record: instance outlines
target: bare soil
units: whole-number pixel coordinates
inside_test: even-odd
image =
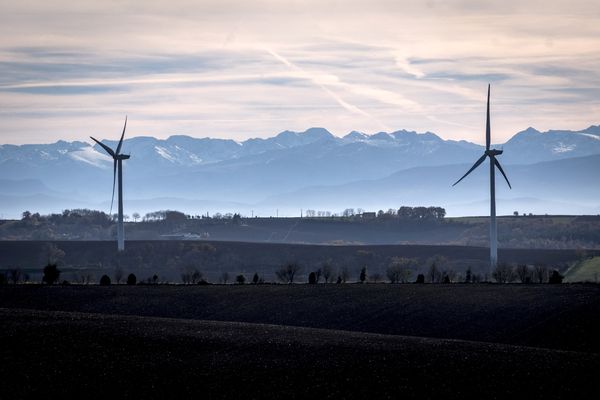
[[[600,363],[600,287],[596,285],[320,285],[171,286],[76,286],[0,285],[0,377],[0,398],[52,397],[185,398],[191,397],[228,398],[471,398],[586,398],[593,392]]]

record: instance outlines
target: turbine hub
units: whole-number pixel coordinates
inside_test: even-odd
[[[499,155],[503,153],[503,150],[491,149],[485,151],[485,154],[489,156],[494,156]]]

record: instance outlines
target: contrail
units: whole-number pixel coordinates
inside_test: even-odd
[[[342,99],[342,98],[327,87],[319,80],[319,78],[305,71],[301,68],[292,63],[285,58],[275,52],[271,49],[264,47],[265,51],[272,55],[276,59],[284,64],[306,79],[312,82],[335,100],[339,104],[344,108],[353,113],[359,114],[370,118],[375,120],[371,115],[358,107],[347,102]]]

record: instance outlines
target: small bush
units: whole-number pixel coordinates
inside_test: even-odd
[[[424,284],[425,280],[425,278],[424,274],[418,274],[417,278],[415,282],[415,283],[420,284]]]
[[[365,265],[361,270],[360,272],[359,279],[361,283],[365,283],[367,279],[367,268]]]
[[[49,263],[43,270],[43,276],[42,281],[47,284],[51,285],[58,281],[58,280],[60,276],[60,270],[58,270],[57,266],[58,265]]]
[[[548,283],[551,284],[561,284],[564,278],[558,271],[559,270],[553,270],[551,275],[550,275]]]
[[[244,275],[243,274],[239,274],[241,275],[236,276],[236,283],[242,285],[245,283],[246,279]]]
[[[111,284],[111,280],[109,276],[105,274],[100,279],[99,285],[106,286]]]
[[[317,279],[316,274],[315,272],[311,272],[309,275],[308,282],[310,284],[316,284]]]
[[[137,277],[132,273],[128,275],[126,283],[128,284],[126,285],[136,285],[137,281]]]

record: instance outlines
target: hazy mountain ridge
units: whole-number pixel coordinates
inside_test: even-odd
[[[483,147],[466,141],[444,140],[432,132],[420,133],[402,130],[390,133],[380,132],[370,135],[354,131],[343,137],[336,137],[323,128],[311,128],[304,132],[285,131],[266,139],[255,138],[240,142],[223,139],[200,138],[178,135],[163,139],[142,136],[125,139],[122,151],[133,156],[125,162],[124,172],[126,203],[153,208],[174,208],[182,204],[189,211],[195,201],[199,208],[209,207],[211,212],[238,204],[247,213],[252,208],[265,210],[279,207],[283,212],[303,207],[328,208],[335,212],[346,207],[397,206],[399,201],[414,204],[434,204],[451,208],[456,204],[476,203],[485,200],[487,183],[471,178],[455,190],[438,196],[433,187],[434,181],[445,188],[464,172],[483,152]],[[54,210],[64,200],[64,208],[85,205],[108,208],[112,186],[112,161],[100,148],[81,141],[71,142],[59,141],[53,144],[37,145],[0,145],[0,179],[5,180],[0,193],[3,205],[0,213],[11,215],[18,213],[15,207],[38,206],[30,208],[42,211]],[[543,133],[531,128],[518,133],[503,145],[497,145],[505,151],[499,158],[515,186],[515,191],[508,193],[507,198],[532,198],[548,203],[564,204],[565,200],[557,198],[560,192],[533,191],[545,179],[535,167],[529,173],[523,165],[549,162],[600,154],[600,126],[592,126],[582,131],[553,130]],[[598,168],[594,165],[573,164],[566,169],[567,175],[559,174],[557,185],[562,188],[562,180],[571,180],[570,190],[576,190],[572,183],[579,182],[581,195],[577,195],[579,206],[590,203],[586,184],[569,176],[581,176],[580,168]],[[374,187],[366,189],[356,182],[378,180],[386,181],[391,176],[410,177],[410,183],[399,185],[390,181],[391,190]],[[349,193],[345,196],[333,195],[337,206],[314,194],[328,187],[335,193],[341,186],[356,187],[355,194]],[[360,202],[364,193],[381,201]],[[172,203],[151,201],[159,198],[172,198]],[[479,182],[471,192],[468,181]],[[515,164],[521,165],[516,176],[512,172]],[[575,206],[577,210],[596,210],[593,206],[589,208]],[[116,141],[103,141],[109,146],[116,147]],[[20,203],[20,196],[27,196],[27,201]],[[522,193],[522,186],[532,189]],[[595,178],[589,177],[587,187]],[[36,194],[42,195],[36,203]]]

